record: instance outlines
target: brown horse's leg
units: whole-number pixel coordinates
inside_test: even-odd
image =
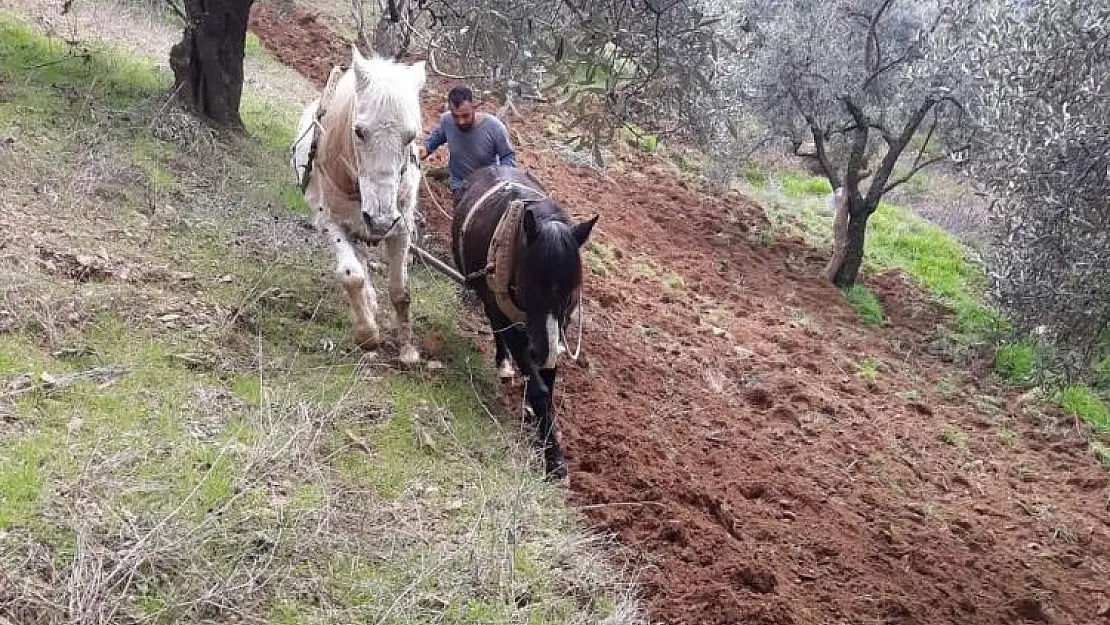
[[[405,364],[414,364],[420,360],[420,355],[413,343],[413,338],[411,318],[408,266],[408,257],[410,234],[405,230],[386,239],[385,244],[389,276],[389,295],[395,311],[397,334],[400,349],[399,360]]]
[[[558,434],[553,407],[553,399],[555,387],[556,368],[539,370],[540,376],[546,387],[546,394],[538,400],[543,402],[543,410],[537,413],[537,421],[538,435],[543,451],[546,473],[549,478],[563,480],[568,479],[566,462]]]
[[[514,327],[503,331],[504,339],[519,367],[528,377],[526,392],[527,405],[536,419],[536,442],[542,451],[544,459],[546,478],[566,481],[567,477],[567,470],[562,449],[556,434],[552,397],[555,379],[555,369],[540,370],[528,353],[528,338],[524,330]]]
[[[498,333],[494,333],[495,347],[495,361],[498,367],[498,372],[499,378],[503,381],[508,381],[514,379],[515,373],[513,363],[503,337]]]

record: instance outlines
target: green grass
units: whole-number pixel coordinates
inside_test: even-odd
[[[1110,446],[1107,445],[1099,441],[1092,441],[1089,446],[1090,453],[1105,467],[1110,468]]]
[[[944,303],[955,309],[957,332],[967,341],[982,340],[1005,330],[1007,324],[997,313],[983,304],[986,288],[986,280],[984,272],[969,260],[967,249],[941,228],[914,215],[907,209],[886,203],[881,204],[869,221],[865,263],[876,269],[899,268],[916,278]]]
[[[71,179],[94,147],[104,173],[130,201],[99,204],[82,185],[62,187],[56,219],[69,219],[56,245],[75,254],[104,247],[112,260],[141,269],[166,267],[168,276],[126,282],[115,278],[78,283],[38,265],[15,270],[6,256],[0,266],[11,281],[0,302],[24,323],[0,337],[0,390],[23,383],[26,392],[0,401],[0,565],[5,572],[5,596],[18,597],[45,622],[94,620],[75,589],[94,594],[122,620],[158,623],[232,622],[240,611],[278,622],[599,622],[625,601],[624,589],[600,562],[557,488],[544,482],[514,415],[487,412],[497,386],[489,363],[457,330],[460,294],[451,283],[418,267],[413,270],[412,295],[417,334],[441,332],[447,345],[441,371],[395,369],[384,354],[366,358],[353,347],[345,300],[333,279],[329,254],[303,242],[295,213],[304,209],[287,174],[286,150],[297,111],[246,92],[242,109],[248,135],[212,145],[160,140],[150,130],[171,82],[151,64],[131,61],[100,45],[86,60],[6,17],[0,17],[0,131],[17,130],[27,158],[0,183],[0,199],[49,176]],[[50,313],[68,300],[84,315],[77,322]],[[109,379],[75,379],[109,365],[125,368]],[[96,584],[118,563],[128,574],[107,587]],[[158,196],[147,202],[149,189],[174,196],[172,210]],[[58,228],[53,224],[12,224],[12,228]],[[59,138],[96,136],[96,145]],[[86,555],[111,552],[110,562]]]
[[[755,161],[750,160],[745,162],[741,170],[741,176],[746,182],[755,188],[761,190],[766,187],[770,179],[766,170]]]
[[[969,250],[941,228],[915,215],[906,208],[883,201],[868,221],[863,272],[880,272],[896,268],[906,272],[926,288],[940,301],[954,309],[956,320],[955,338],[962,344],[988,340],[1007,330],[1009,326],[1005,319],[984,304],[987,281],[982,269],[970,260]],[[799,234],[818,247],[827,249],[831,242],[832,215],[827,206],[831,190],[826,179],[794,172],[778,171],[769,175],[767,182],[757,173],[741,177],[741,187],[760,200],[767,209],[768,217],[775,229]]]
[[[1030,341],[1021,341],[1001,346],[996,350],[994,366],[996,372],[1011,383],[1020,383],[1030,381],[1037,367],[1037,355],[1035,346]]]
[[[1077,417],[1090,424],[1098,433],[1110,433],[1110,410],[1104,400],[1088,387],[1081,385],[1072,385],[1064,388],[1057,393],[1056,400],[1066,413]]]
[[[795,198],[810,196],[826,196],[833,191],[827,179],[820,177],[813,177],[791,172],[783,172],[778,177],[778,182],[785,196]]]
[[[938,436],[939,440],[956,448],[965,453],[969,448],[968,435],[957,427],[950,427],[941,431]]]
[[[260,40],[254,32],[248,32],[245,41],[244,52],[247,57],[259,59],[258,58],[263,58],[266,53],[264,48]]]
[[[857,283],[844,291],[844,295],[851,306],[855,309],[866,324],[873,327],[878,327],[883,323],[884,313],[881,303],[875,295],[865,286]]]

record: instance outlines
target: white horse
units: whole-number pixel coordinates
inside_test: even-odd
[[[390,299],[395,310],[401,363],[412,364],[421,359],[412,338],[408,267],[409,246],[415,231],[414,217],[420,174],[415,141],[423,129],[419,94],[426,82],[425,63],[421,61],[409,66],[378,57],[365,57],[352,45],[352,65],[345,71],[335,67],[321,96],[306,107],[297,126],[291,163],[308,205],[314,213],[317,231],[331,244],[336,256],[336,277],[345,289],[351,310],[356,344],[365,349],[374,349],[380,344],[376,295],[369,276],[366,243],[375,246],[384,241]]]

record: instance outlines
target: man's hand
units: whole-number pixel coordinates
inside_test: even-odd
[[[419,160],[424,160],[427,158],[428,154],[425,147],[422,145],[417,146],[417,152]]]

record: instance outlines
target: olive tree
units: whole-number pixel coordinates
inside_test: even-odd
[[[993,290],[1020,326],[1028,330],[1043,325],[1071,360],[1071,372],[1084,368],[1110,325],[1110,66],[1110,0],[987,0],[962,7],[973,26],[961,67],[975,87],[968,91],[968,110],[976,129],[971,169],[997,199],[992,209],[999,236],[988,256]]]
[[[426,52],[431,71],[496,90],[507,98],[515,95],[552,100],[571,117],[568,125],[579,132],[578,142],[591,149],[600,165],[600,147],[614,139],[617,128],[636,125],[657,134],[690,134],[688,98],[714,90],[714,57],[726,49],[727,41],[713,27],[716,20],[697,0],[615,0],[606,3],[583,0],[407,0],[407,23],[411,25],[411,52]]]
[[[958,46],[962,34],[957,20],[937,2],[908,0],[710,0],[710,7],[731,18],[730,31],[745,34],[736,54],[718,61],[721,94],[729,96],[774,133],[797,146],[811,141],[822,172],[834,189],[842,189],[847,216],[846,241],[829,272],[830,279],[840,287],[853,285],[863,260],[867,220],[878,208],[883,196],[925,168],[960,153],[965,146],[963,111],[955,88],[962,76],[946,60]],[[716,118],[728,121],[736,118],[723,111]]]
[[[184,20],[182,39],[170,50],[170,62],[179,99],[196,112],[212,121],[232,127],[242,127],[239,110],[244,79],[243,65],[250,10],[253,0],[184,0],[182,8],[171,0],[166,0]]]

